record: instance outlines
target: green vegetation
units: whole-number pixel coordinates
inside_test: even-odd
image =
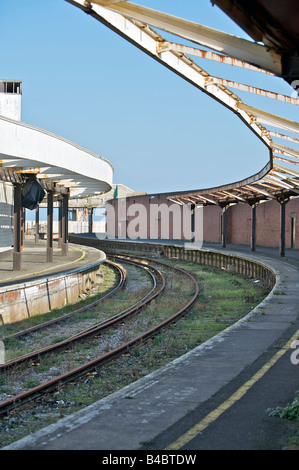
[[[267,412],[269,416],[277,417],[295,422],[299,422],[299,391],[297,391],[294,400],[290,403],[283,407],[278,407],[274,409],[268,409]],[[291,446],[295,446],[299,448],[299,429],[289,440],[288,444]]]
[[[268,410],[269,415],[272,416],[276,416],[293,421],[298,421],[299,423],[299,391],[298,391],[292,403],[291,403],[284,407],[278,407],[274,409],[270,410]]]

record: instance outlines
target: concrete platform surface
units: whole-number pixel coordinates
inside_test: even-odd
[[[20,271],[13,271],[13,257],[12,250],[6,252],[2,252],[0,260],[0,288],[16,284],[41,278],[54,276],[62,273],[94,263],[100,258],[100,252],[95,248],[69,244],[67,256],[62,256],[60,247],[58,249],[58,242],[54,241],[53,250],[53,262],[51,263],[46,261],[46,240],[41,240],[36,244],[34,239],[26,238],[24,244],[24,248],[22,254],[22,265]]]

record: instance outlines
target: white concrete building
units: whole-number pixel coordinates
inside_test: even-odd
[[[6,182],[0,180],[0,252],[13,245],[13,184]],[[21,104],[22,84],[21,80],[0,80],[0,115],[17,121],[21,121]],[[2,166],[2,159],[0,154],[0,170]]]
[[[68,201],[74,198],[90,197],[108,192],[112,189],[113,167],[109,161],[61,137],[44,130],[21,122],[21,104],[22,84],[21,80],[0,80],[0,248],[10,247],[14,245],[15,258],[20,261],[14,264],[15,269],[20,269],[21,251],[21,227],[22,211],[24,206],[24,193],[25,185],[34,185],[42,188],[41,193],[48,206],[48,210],[53,211],[53,205],[54,201],[63,206],[63,223],[62,234],[64,241],[63,246],[67,245],[67,225]],[[48,232],[47,237],[48,242],[49,262],[51,259],[53,226],[47,228]],[[11,239],[14,231],[14,240]],[[38,200],[36,205],[42,202]]]

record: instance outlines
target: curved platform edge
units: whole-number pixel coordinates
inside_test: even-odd
[[[35,272],[29,277],[20,278],[20,282],[0,287],[0,320],[3,325],[14,323],[28,318],[32,316],[46,313],[56,308],[61,308],[70,303],[76,301],[82,292],[90,289],[98,282],[97,273],[100,267],[106,261],[106,256],[104,252],[94,249],[95,253],[91,256],[85,262],[79,259],[80,263],[76,260],[57,267],[53,266],[55,272],[47,271],[42,275],[38,276]],[[75,267],[67,268],[72,263]],[[82,251],[87,247],[82,247]]]

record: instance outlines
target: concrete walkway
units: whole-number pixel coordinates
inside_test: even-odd
[[[84,409],[5,448],[9,450],[27,449],[42,450],[108,450],[217,449],[244,449],[269,448],[280,449],[284,444],[288,433],[295,432],[293,428],[278,429],[280,420],[267,416],[265,408],[288,403],[299,389],[299,366],[292,363],[291,356],[294,351],[290,346],[289,340],[299,339],[299,271],[297,267],[297,251],[292,258],[280,259],[274,249],[262,254],[258,253],[252,254],[245,250],[246,257],[251,256],[272,267],[277,273],[277,283],[271,294],[255,309],[243,319],[197,348],[166,366]]]
[[[60,247],[58,249],[58,243],[54,241],[53,254],[53,263],[46,262],[46,241],[42,240],[35,244],[34,239],[26,238],[24,245],[24,249],[22,253],[22,267],[21,271],[13,271],[13,257],[12,250],[2,253],[0,260],[0,288],[24,282],[46,277],[51,277],[64,272],[90,264],[98,260],[100,256],[98,250],[90,247],[84,247],[70,244],[67,256],[62,256]]]

